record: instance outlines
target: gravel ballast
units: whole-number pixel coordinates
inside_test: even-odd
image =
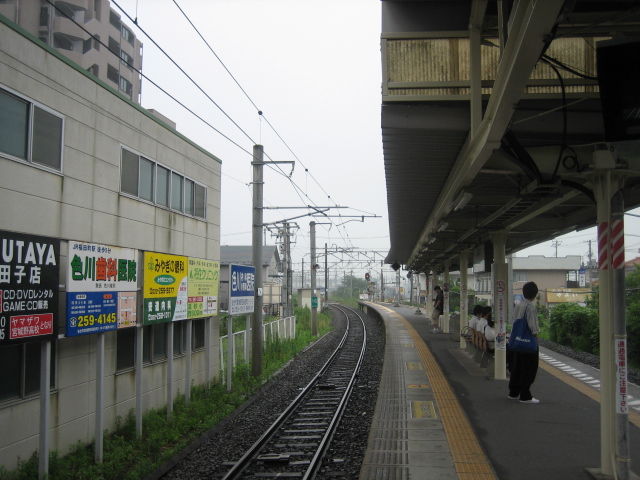
[[[230,467],[262,434],[314,376],[337,346],[346,326],[340,315],[334,315],[334,330],[299,354],[244,404],[180,454],[176,456],[146,479],[182,480],[222,478]],[[343,478],[357,478],[367,444],[367,438],[376,399],[384,352],[384,325],[378,318],[366,317],[368,347],[355,389],[329,452],[329,463],[323,467],[317,478],[322,478],[327,471],[327,478],[336,478],[336,473]]]

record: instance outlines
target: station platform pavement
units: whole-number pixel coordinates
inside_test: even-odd
[[[598,371],[541,348],[540,368],[531,392],[542,401],[536,405],[524,404],[507,398],[507,382],[487,377],[486,370],[480,367],[469,354],[459,348],[459,341],[454,334],[434,334],[426,315],[415,314],[415,307],[368,303],[366,308],[373,308],[381,314],[386,326],[386,344],[383,371],[366,453],[360,473],[360,480],[431,479],[574,480],[588,480],[593,478],[585,469],[600,467]],[[634,402],[629,414],[629,440],[632,472],[640,474],[640,406]],[[632,385],[630,391],[636,400],[640,400],[640,388]]]

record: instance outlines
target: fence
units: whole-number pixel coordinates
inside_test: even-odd
[[[277,339],[291,339],[296,337],[296,316],[291,316],[278,319],[270,323],[263,324],[263,341],[265,345],[270,341]],[[250,337],[246,329],[232,334],[233,340],[233,367],[235,367],[239,361],[248,363],[250,352]],[[222,372],[227,372],[225,360],[228,356],[228,335],[220,336],[220,365]]]

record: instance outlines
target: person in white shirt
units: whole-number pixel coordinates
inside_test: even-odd
[[[479,315],[481,314],[482,310],[482,306],[480,305],[475,305],[472,312],[472,316],[468,322],[468,326],[472,329],[476,330],[477,328],[477,323],[479,319]]]
[[[538,368],[539,352],[528,353],[513,351],[509,351],[510,357],[510,377],[508,398],[513,399],[519,399],[521,403],[534,404],[539,404],[540,400],[532,396],[530,389],[535,379]],[[528,327],[535,338],[537,337],[539,330],[536,305],[534,301],[538,293],[538,286],[533,282],[528,282],[523,285],[523,295],[525,300],[516,305],[512,321],[522,318],[526,318]]]
[[[496,334],[495,324],[491,317],[491,313],[487,318],[487,323],[483,329],[483,333],[488,343],[488,347],[490,350],[494,350]]]
[[[481,311],[479,315],[479,317],[476,323],[476,330],[482,334],[483,334],[484,328],[487,324],[487,317],[490,316],[491,312],[491,307],[487,306],[481,306]]]

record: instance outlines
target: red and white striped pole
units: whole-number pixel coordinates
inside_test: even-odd
[[[598,224],[598,266],[599,270],[608,270],[609,266],[609,222],[605,221]]]
[[[611,296],[613,305],[613,358],[615,363],[616,385],[615,393],[616,431],[615,466],[617,479],[628,480],[630,476],[630,459],[628,439],[627,359],[627,342],[625,312],[625,289],[624,212],[624,202],[623,193],[620,188],[611,198],[611,222],[609,230],[609,255],[612,272],[612,281]]]

